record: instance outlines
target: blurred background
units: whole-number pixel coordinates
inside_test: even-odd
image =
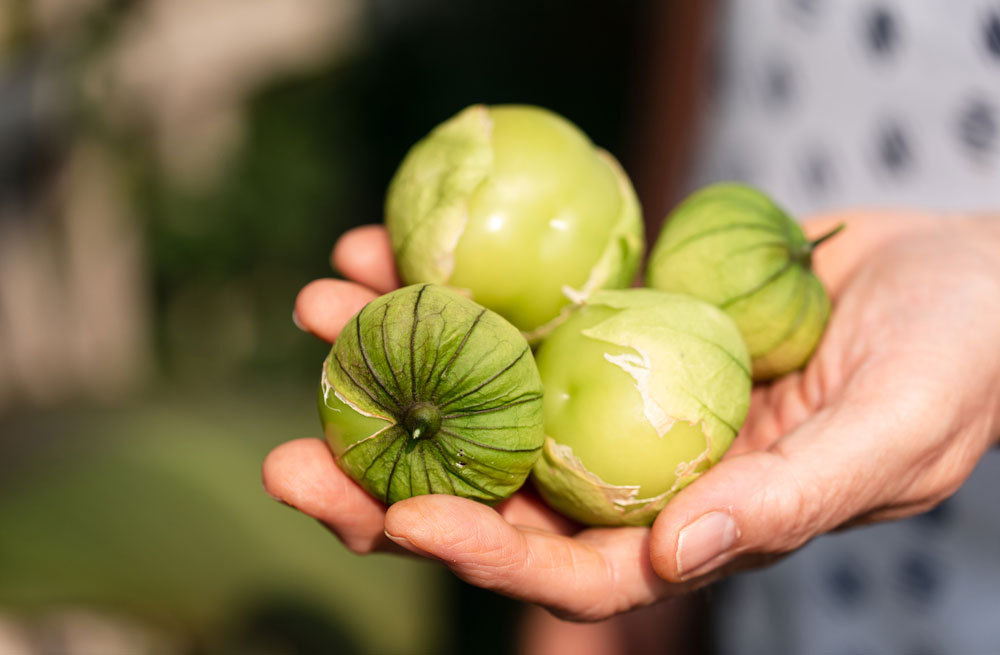
[[[297,289],[315,277],[330,276],[329,252],[338,234],[357,224],[380,221],[384,189],[407,148],[438,123],[473,102],[541,104],[565,115],[621,160],[636,181],[650,220],[660,217],[672,194],[671,173],[681,169],[687,134],[672,135],[658,116],[681,122],[687,111],[664,86],[644,83],[677,63],[648,29],[677,25],[680,43],[690,38],[699,16],[651,0],[626,3],[508,0],[457,3],[440,0],[3,0],[0,4],[0,653],[379,652],[512,652],[520,605],[462,585],[436,566],[382,556],[354,557],[312,521],[270,500],[260,488],[259,465],[270,448],[291,438],[320,435],[314,402],[317,377],[327,346],[294,329],[290,313]],[[689,73],[704,64],[700,60],[682,62]]]

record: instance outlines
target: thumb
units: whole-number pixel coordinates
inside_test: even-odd
[[[642,528],[593,529],[580,533],[574,538],[533,528],[510,525],[496,510],[470,500],[446,495],[423,495],[398,502],[389,507],[385,519],[385,535],[396,544],[413,552],[440,560],[464,581],[527,602],[538,603],[559,614],[579,620],[596,620],[658,600],[674,588],[656,575],[649,564],[648,552],[649,530]]]
[[[907,431],[900,421],[894,424],[884,405],[879,413],[861,404],[841,404],[839,408],[826,408],[767,448],[724,459],[676,496],[658,516],[651,535],[650,554],[654,569],[665,580],[679,582],[703,576],[745,553],[767,555],[787,552],[896,496],[908,479],[892,443]]]

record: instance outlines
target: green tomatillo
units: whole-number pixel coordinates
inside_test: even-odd
[[[646,289],[598,291],[543,342],[535,357],[544,383],[545,448],[532,473],[537,487],[550,506],[575,519],[593,525],[647,525],[675,494],[721,458],[737,434],[748,412],[751,382],[749,354],[737,328],[724,312],[692,297]]]
[[[340,467],[371,494],[387,503],[426,493],[449,493],[492,504],[514,493],[524,482],[541,451],[543,441],[541,381],[529,345],[517,329],[501,317],[447,288],[426,284],[405,287],[373,300],[347,323],[324,364],[321,381],[319,408],[327,440]]]
[[[594,146],[580,130],[565,119],[543,108],[513,105],[491,106],[475,105],[441,124],[409,151],[390,184],[386,202],[386,220],[399,272],[405,283],[430,282],[462,289],[476,301],[506,317],[533,342],[544,336],[566,316],[573,303],[581,302],[597,289],[627,287],[635,276],[644,246],[640,208],[629,179],[612,156]]]
[[[696,191],[672,212],[651,253],[647,270],[647,286],[667,291],[691,294],[724,309],[735,321],[747,343],[752,360],[754,380],[768,380],[804,366],[820,340],[831,310],[831,303],[820,281],[811,271],[811,258],[814,247],[837,232],[839,228],[815,241],[808,242],[798,224],[764,194],[749,186],[733,183],[720,183]]]

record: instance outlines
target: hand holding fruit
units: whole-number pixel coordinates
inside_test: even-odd
[[[419,495],[385,507],[341,470],[324,440],[298,439],[274,448],[263,465],[264,486],[270,495],[322,522],[348,547],[358,553],[409,551],[442,561],[465,581],[527,601],[539,603],[562,615],[578,619],[596,620],[654,602],[685,588],[659,579],[649,564],[649,528],[612,528],[583,530],[548,507],[529,489],[522,489],[494,508],[451,495]],[[295,307],[296,320],[304,329],[326,340],[335,340],[346,323],[369,301],[398,284],[386,233],[382,227],[368,226],[346,233],[334,249],[334,266],[348,277],[364,284],[328,279],[313,281],[300,292]]]
[[[816,252],[815,269],[834,298],[834,309],[824,337],[806,368],[755,390],[746,426],[725,459],[669,504],[652,527],[651,556],[658,574],[669,580],[692,580],[719,569],[736,570],[797,548],[813,537],[842,527],[909,516],[928,510],[956,491],[1000,433],[1000,248],[1000,224],[995,220],[896,213],[854,213],[828,216],[804,225],[814,239],[844,222],[849,229]]]
[[[359,552],[392,545],[443,560],[462,578],[577,618],[601,618],[695,586],[731,570],[796,547],[812,536],[876,512],[904,512],[936,499],[955,479],[906,477],[949,449],[956,438],[960,481],[994,432],[995,411],[967,431],[961,403],[943,407],[944,424],[928,418],[929,394],[974,378],[955,375],[969,356],[946,337],[934,352],[955,351],[944,367],[908,354],[955,332],[928,308],[888,291],[927,272],[909,269],[937,257],[954,258],[958,249],[909,254],[936,222],[869,221],[837,264],[852,263],[840,277],[821,271],[842,295],[830,332],[803,373],[831,312],[829,299],[812,269],[815,246],[840,227],[809,239],[795,222],[755,189],[719,184],[696,193],[674,212],[652,253],[647,279],[656,290],[621,289],[634,275],[642,240],[638,209],[628,178],[571,123],[538,107],[477,105],[441,124],[409,152],[389,187],[385,232],[371,227],[346,235],[334,256],[341,271],[385,293],[398,283],[389,248],[407,286],[378,298],[349,282],[317,282],[303,290],[295,311],[300,324],[332,340],[353,310],[324,367],[319,406],[332,454],[310,442],[294,442],[269,457],[264,480],[278,496],[322,520]],[[515,494],[533,465],[535,485],[549,506],[585,524],[641,527],[580,530],[525,491]],[[751,418],[730,457],[714,470],[747,417],[751,380],[779,378],[768,390],[757,390]],[[945,277],[922,282],[929,303],[962,296]],[[953,265],[996,280],[971,257]],[[955,222],[973,242],[979,223]],[[321,502],[325,489],[341,492],[333,506]],[[957,316],[981,299],[968,298],[951,312]],[[525,338],[539,345],[536,365]],[[371,494],[365,499],[340,470]]]
[[[405,549],[442,560],[462,579],[546,607],[563,616],[590,621],[650,603],[795,548],[811,538],[845,524],[894,518],[921,512],[955,491],[1000,432],[1000,231],[987,221],[912,215],[843,214],[806,224],[807,235],[816,239],[843,221],[850,229],[816,253],[815,268],[836,302],[827,332],[807,368],[754,391],[748,421],[725,459],[677,496],[665,508],[652,528],[605,528],[580,530],[524,489],[495,509],[461,498],[433,495],[410,498],[386,508],[340,471],[325,443],[310,438],[276,447],[264,464],[265,486],[272,495],[322,521],[356,552]],[[364,227],[344,235],[333,252],[337,269],[362,284],[322,279],[305,287],[296,302],[296,314],[302,327],[328,341],[367,302],[398,284],[387,236],[381,227]]]

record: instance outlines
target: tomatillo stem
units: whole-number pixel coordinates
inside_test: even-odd
[[[792,259],[798,262],[807,268],[811,268],[812,262],[812,254],[819,245],[831,238],[840,232],[846,227],[846,223],[841,223],[829,231],[814,240],[794,249],[790,253]]]
[[[437,407],[429,403],[423,402],[418,402],[407,408],[403,421],[404,426],[414,439],[427,438],[434,436],[441,427],[441,414]]]
[[[809,243],[809,250],[812,251],[822,243],[831,238],[840,232],[846,227],[846,223],[840,223],[833,229]]]

